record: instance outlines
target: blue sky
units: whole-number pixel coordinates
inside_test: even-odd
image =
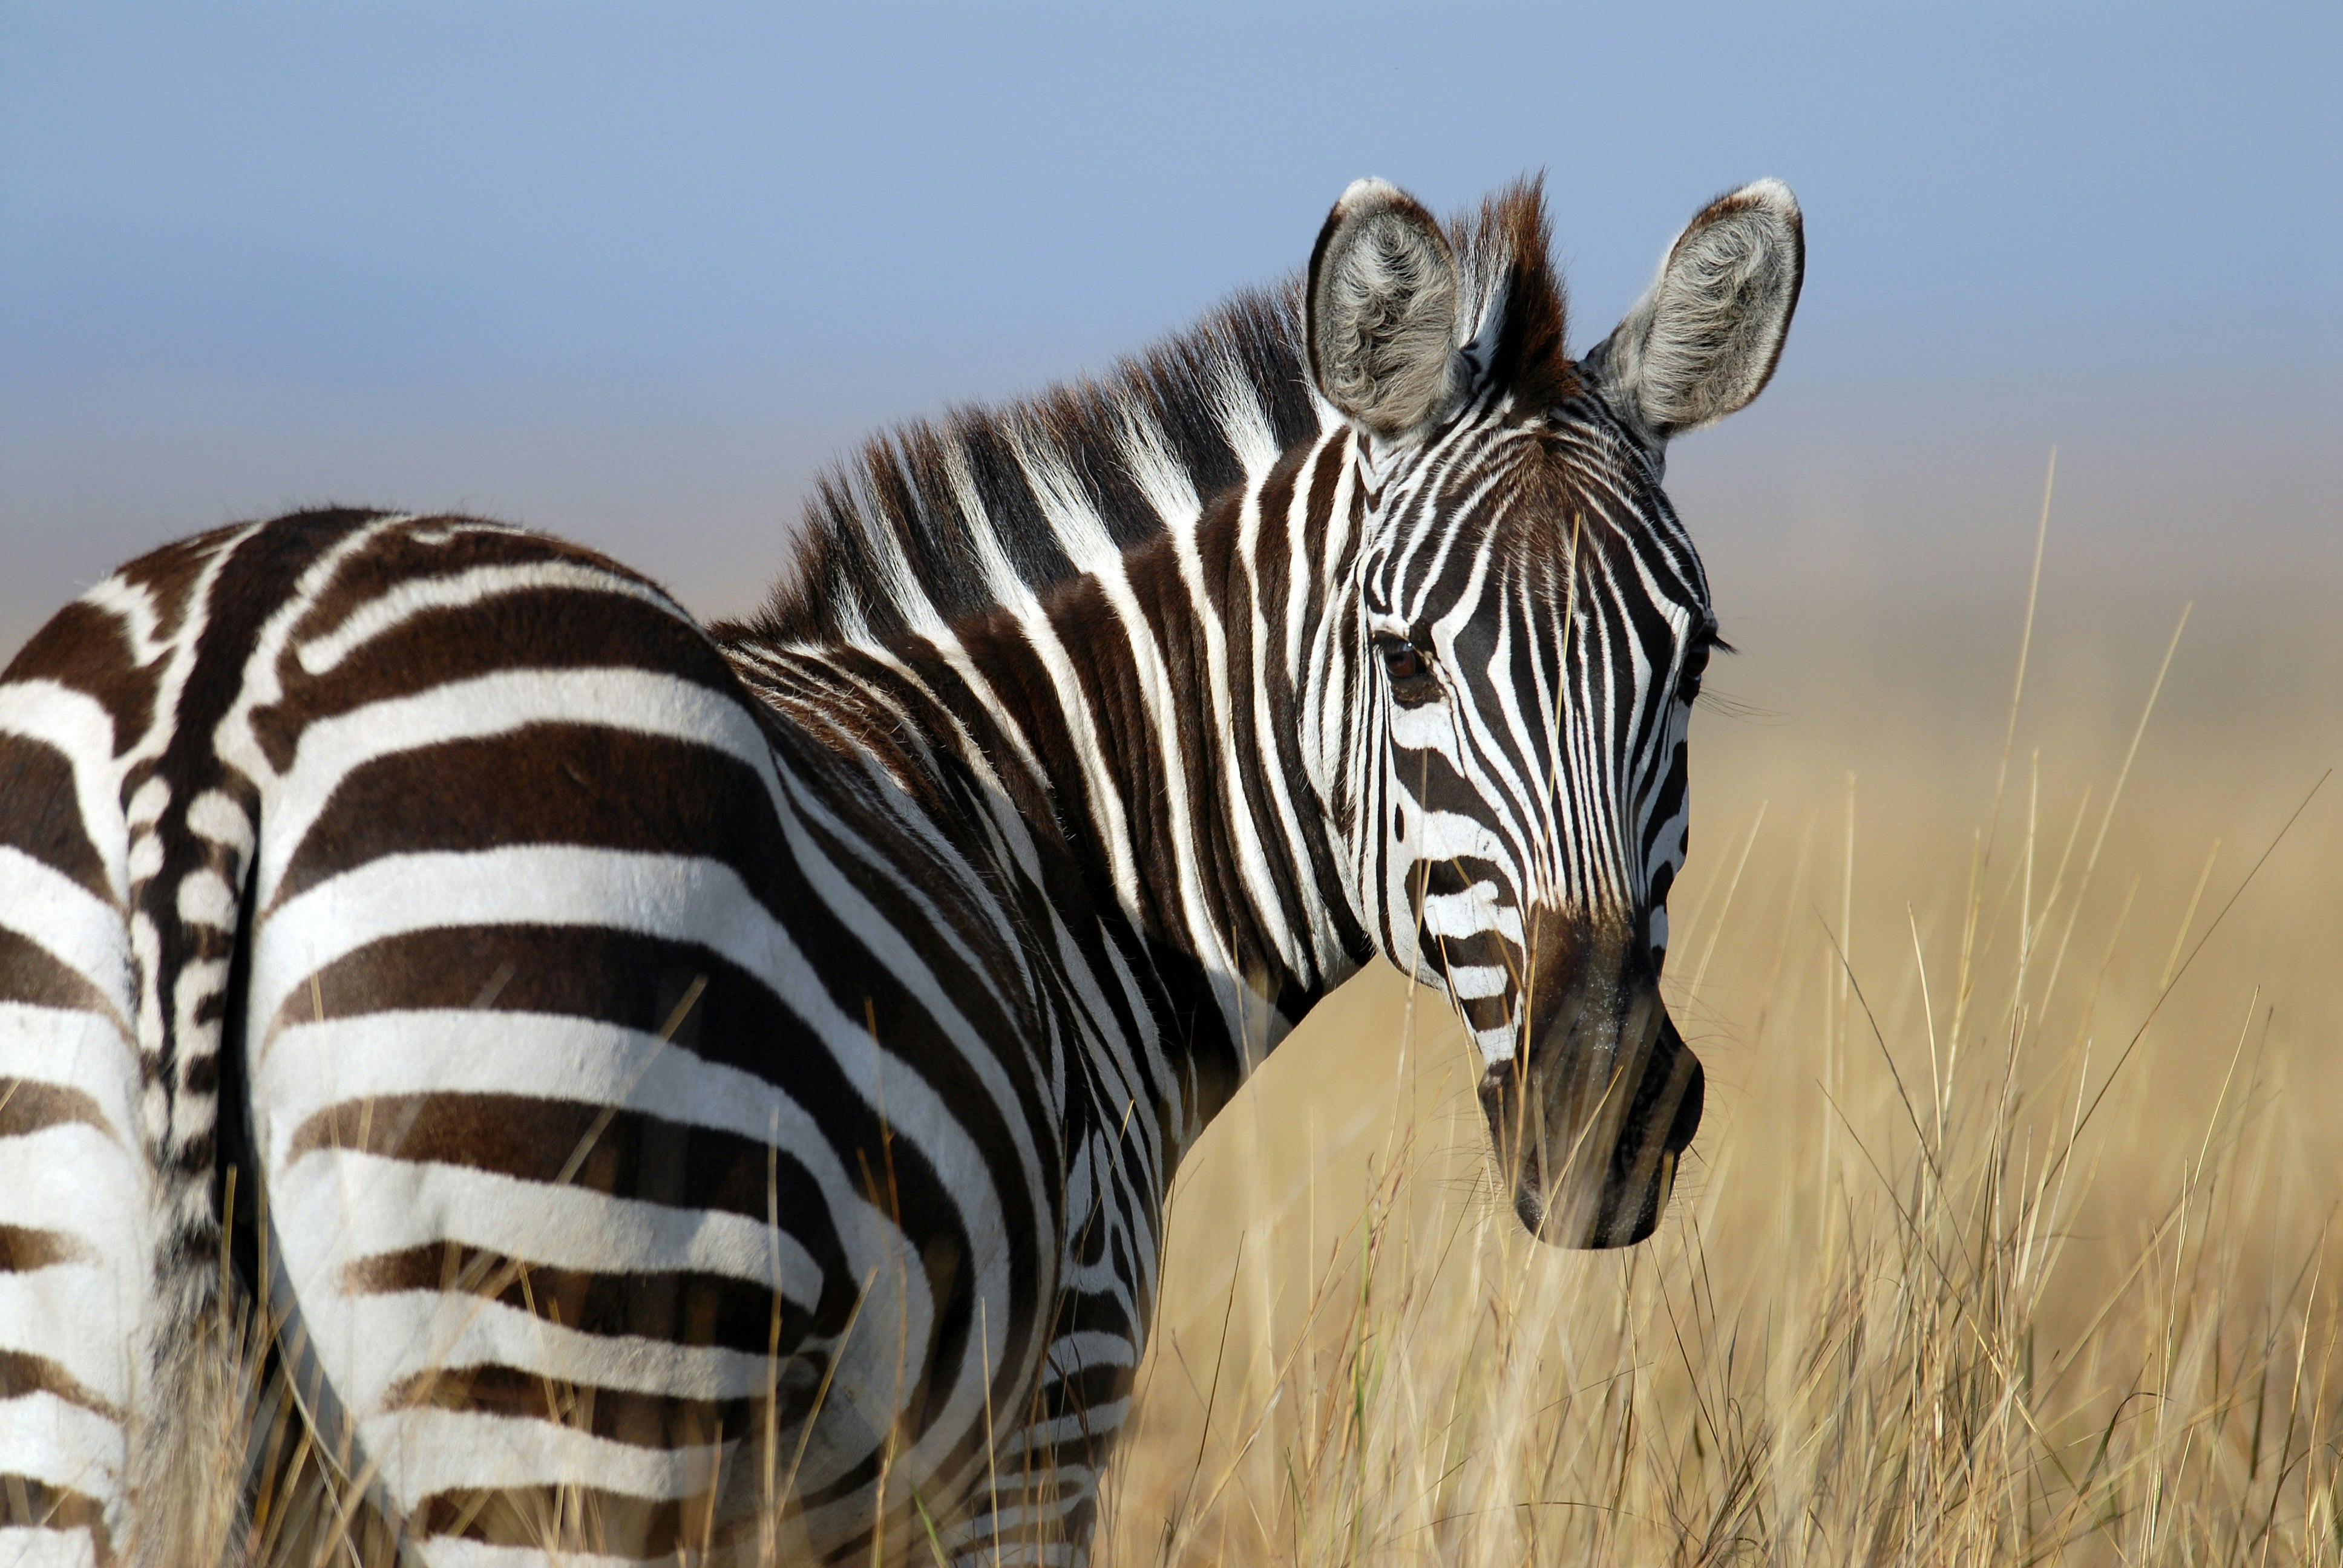
[[[31,5],[0,2],[0,649],[119,558],[176,533],[312,498],[477,507],[590,538],[714,609],[737,608],[777,562],[796,495],[821,458],[880,420],[1078,371],[1181,324],[1230,288],[1295,267],[1343,183],[1373,171],[1449,209],[1524,171],[1545,170],[1581,345],[1608,328],[1684,216],[1715,190],[1765,173],[1790,179],[1807,208],[1812,268],[1784,373],[1760,407],[1679,458],[1679,483],[1718,509],[1725,546],[1812,535],[1888,560],[1943,532],[1948,507],[1984,508],[2024,536],[2047,445],[2066,442],[2081,513],[2138,514],[2177,538],[2204,505],[2228,505],[2258,548],[2336,566],[2343,365],[2343,5],[1616,6],[1041,8],[537,5]]]

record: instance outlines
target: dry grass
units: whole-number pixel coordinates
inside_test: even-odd
[[[1131,1426],[1106,1493],[1099,1557],[1110,1564],[1885,1563],[2343,1563],[2343,1243],[2330,1225],[2343,1184],[2332,1131],[2343,1104],[2343,783],[2312,789],[2343,726],[2281,693],[2190,705],[2221,680],[2180,657],[2165,684],[2161,632],[2134,668],[2108,668],[2087,628],[2036,642],[2027,703],[2009,717],[2014,637],[1974,630],[1933,668],[1810,648],[1802,668],[1743,666],[1745,688],[1827,689],[1831,727],[1708,718],[1696,734],[1697,853],[1677,896],[1669,1000],[1710,1070],[1710,1112],[1661,1235],[1626,1253],[1562,1253],[1533,1245],[1492,1190],[1466,1044],[1443,1004],[1378,970],[1326,1004],[1212,1131],[1176,1189],[1162,1301]],[[280,1389],[257,1405],[256,1437],[277,1454],[248,1551],[266,1563],[390,1562],[377,1528],[345,1509]],[[2045,625],[2074,627],[2071,607],[2045,605]]]
[[[1710,1113],[1670,1219],[1653,1243],[1623,1254],[1560,1254],[1533,1245],[1489,1189],[1473,1063],[1444,1004],[1388,975],[1365,976],[1287,1044],[1207,1140],[1176,1191],[1168,1282],[1131,1436],[1109,1489],[1107,1560],[1123,1568],[1165,1563],[2343,1563],[2343,1240],[2330,1224],[2343,1187],[2343,786],[2312,790],[2343,727],[2255,691],[2141,724],[2161,648],[2133,672],[2078,680],[2031,652],[2055,706],[2010,711],[2014,636],[2004,653],[1925,679],[1832,665],[1850,719],[1825,731],[1707,719],[1694,754],[1704,841],[1676,899],[1669,1000],[1711,1070]]]

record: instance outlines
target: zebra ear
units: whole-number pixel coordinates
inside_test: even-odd
[[[1582,366],[1615,411],[1658,443],[1722,418],[1755,399],[1775,371],[1800,293],[1805,256],[1801,212],[1788,186],[1767,178],[1720,196],[1696,215],[1674,241],[1649,290]]]
[[[1448,412],[1458,394],[1456,333],[1460,290],[1454,250],[1436,221],[1415,200],[1379,179],[1361,179],[1348,187],[1325,221],[1310,262],[1306,291],[1306,333],[1312,373],[1322,394],[1351,420],[1379,436],[1401,436]]]

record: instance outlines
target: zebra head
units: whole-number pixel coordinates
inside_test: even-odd
[[[1396,188],[1361,180],[1336,205],[1319,238],[1306,283],[1307,342],[1316,386],[1350,425],[1354,452],[1356,553],[1333,613],[1355,615],[1343,690],[1353,892],[1387,958],[1447,995],[1480,1049],[1482,1101],[1518,1215],[1544,1241],[1601,1247],[1636,1242],[1654,1231],[1701,1113],[1704,1071],[1668,1016],[1657,986],[1667,942],[1665,900],[1686,851],[1688,713],[1718,630],[1701,563],[1660,487],[1666,441],[1743,407],[1765,385],[1778,358],[1803,277],[1801,214],[1785,186],[1762,181],[1713,201],[1674,242],[1651,288],[1604,343],[1575,363],[1564,351],[1564,309],[1536,187],[1514,190],[1451,232]]]

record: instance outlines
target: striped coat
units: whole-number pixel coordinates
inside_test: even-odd
[[[1795,207],[1777,186],[1725,197],[1680,238],[1651,297],[1583,367],[1568,361],[1533,191],[1444,231],[1389,187],[1361,186],[1334,211],[1304,286],[1245,298],[1108,380],[883,438],[821,490],[792,577],[756,621],[705,630],[646,578],[574,545],[478,519],[323,511],[218,530],[133,562],[37,633],[0,686],[0,1544],[36,1561],[182,1561],[227,1537],[239,1457],[217,1323],[236,1300],[266,1302],[273,1359],[353,1487],[429,1563],[516,1563],[556,1548],[616,1560],[1066,1560],[1080,1553],[1156,1295],[1164,1193],[1182,1151],[1313,1001],[1380,952],[1448,991],[1489,1050],[1492,1134],[1542,1235],[1604,1244],[1648,1232],[1698,1107],[1698,1070],[1654,1000],[1665,884],[1682,856],[1682,709],[1715,627],[1696,559],[1657,486],[1665,439],[1755,395],[1795,301]],[[1564,601],[1492,596],[1487,627],[1527,613],[1565,687],[1596,676],[1655,694],[1540,742],[1620,758],[1562,786],[1635,830],[1524,827],[1488,743],[1412,739],[1437,703],[1467,738],[1513,699],[1476,694],[1458,635],[1492,578],[1428,565],[1528,551]],[[1620,648],[1568,642],[1582,577],[1593,612],[1621,598]],[[1599,1126],[1602,1170],[1572,1178],[1544,1151]],[[1554,485],[1568,480],[1575,543],[1557,571]],[[1534,996],[1503,978],[1539,968],[1571,979]],[[1759,258],[1716,285],[1718,244]],[[1433,754],[1470,794],[1435,799]],[[1589,1097],[1588,1052],[1620,1061]]]

